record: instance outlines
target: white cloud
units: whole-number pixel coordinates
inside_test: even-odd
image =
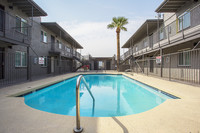
[[[59,22],[60,25],[76,40],[85,48],[81,51],[83,55],[90,54],[95,57],[107,57],[112,56],[117,53],[116,52],[117,45],[116,42],[116,33],[114,29],[113,30],[107,29],[107,25],[112,22],[82,22],[80,23],[76,21],[72,22]],[[135,20],[129,20],[129,24],[126,26],[128,30],[127,32],[122,31],[120,35],[120,38],[121,46],[127,41],[138,28],[144,21],[144,19],[142,18],[138,19],[138,18]],[[121,50],[121,55],[124,50],[122,48]]]

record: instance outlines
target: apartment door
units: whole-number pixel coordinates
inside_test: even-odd
[[[54,62],[55,58],[53,57],[51,57],[51,73],[54,73],[54,66],[55,60]]]
[[[98,70],[98,61],[94,61],[94,70]]]
[[[0,7],[0,31],[3,31],[4,27],[4,22],[5,20],[4,17],[5,19],[4,14],[5,16],[4,12],[4,8],[1,4]]]
[[[111,65],[110,61],[106,61],[106,70],[110,70],[111,68],[111,66],[110,63]]]
[[[150,57],[150,72],[154,73],[153,72],[154,68],[154,59],[153,61],[152,57]]]
[[[153,32],[149,37],[150,48],[154,47],[153,46]]]
[[[0,79],[3,79],[4,77],[4,57],[5,59],[4,53],[5,51],[3,50],[5,49],[0,47]]]
[[[55,50],[55,37],[51,35],[51,50]]]

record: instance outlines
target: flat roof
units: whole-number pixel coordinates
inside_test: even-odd
[[[148,36],[146,35],[149,34],[153,33],[154,30],[157,29],[157,25],[158,21],[160,25],[163,23],[163,19],[158,19],[160,20],[156,19],[147,19],[140,27],[128,40],[122,47],[123,48],[129,48],[130,46],[131,41],[133,42],[131,43],[136,43],[143,39],[144,38]],[[147,32],[147,27],[148,29],[148,33]]]
[[[161,4],[161,5],[154,11],[158,13],[167,12],[178,12],[176,11],[188,2],[191,2],[191,0],[164,0]]]
[[[32,0],[6,0],[10,3],[12,3],[12,5],[18,7],[21,11],[26,13],[28,17],[32,17],[33,14],[33,17],[46,16],[47,16],[47,13]],[[33,13],[32,15],[32,11],[33,9]]]
[[[93,60],[112,60],[114,58],[112,57],[92,57]]]
[[[83,49],[83,47],[74,39],[59,25],[55,22],[41,22],[42,25],[56,34],[66,41],[74,46],[75,48],[79,49]]]

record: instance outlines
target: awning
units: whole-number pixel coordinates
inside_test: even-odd
[[[47,13],[32,0],[6,0],[10,3],[12,3],[12,5],[17,7],[21,10],[29,16],[27,17],[32,17],[32,14],[34,18],[35,17],[42,16],[47,16]],[[33,14],[32,13],[33,10]]]
[[[131,41],[132,41],[133,45],[140,41],[152,33],[156,30],[158,26],[158,22],[159,22],[159,26],[161,26],[163,23],[163,19],[149,19],[145,21],[142,25],[129,39],[122,47],[123,48],[129,48],[130,46]]]
[[[191,2],[191,0],[166,0],[154,11],[158,13],[169,12],[178,12],[176,11],[188,2]]]
[[[50,30],[57,35],[72,45],[76,48],[79,49],[83,49],[83,47],[74,39],[59,25],[55,22],[42,22],[41,24],[45,27]]]

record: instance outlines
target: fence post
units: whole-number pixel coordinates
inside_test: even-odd
[[[29,70],[29,74],[30,78],[29,76],[30,80],[29,78],[30,82],[32,79],[32,56],[30,56],[29,59],[29,65],[30,63]],[[34,59],[34,58],[33,57],[33,59]]]
[[[147,58],[147,66],[146,64],[147,68],[147,77],[148,75],[148,70],[149,64],[149,60]]]
[[[54,67],[54,77],[56,74],[56,61],[55,57],[52,59],[54,64],[53,63]]]
[[[160,77],[163,77],[163,69],[162,71],[163,67],[163,60],[162,53],[162,49],[160,47],[160,54],[161,58],[160,69]]]
[[[29,49],[29,45],[27,48],[27,80],[30,80],[30,62]]]
[[[171,80],[171,54],[169,54],[169,80]]]

